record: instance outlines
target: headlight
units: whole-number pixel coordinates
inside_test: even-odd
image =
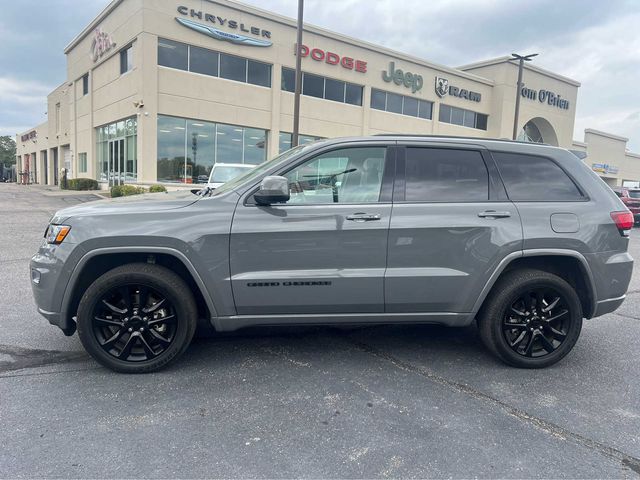
[[[50,225],[45,233],[45,238],[47,243],[52,244],[59,244],[65,239],[69,232],[71,228],[70,226],[62,225]]]

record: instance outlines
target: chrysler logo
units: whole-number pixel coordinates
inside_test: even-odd
[[[272,45],[272,41],[251,38],[246,36],[228,32],[225,32],[210,26],[205,25],[186,19],[176,17],[177,21],[184,26],[209,36],[218,40],[227,41],[236,44],[254,46],[267,47]]]

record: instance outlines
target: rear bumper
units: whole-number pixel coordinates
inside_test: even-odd
[[[593,317],[601,316],[614,311],[625,301],[626,295],[623,295],[619,297],[602,300],[597,302],[595,311]]]

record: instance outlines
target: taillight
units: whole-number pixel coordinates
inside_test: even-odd
[[[615,223],[621,235],[626,237],[629,236],[629,232],[632,228],[634,224],[634,215],[628,211],[619,211],[611,212],[611,217]]]

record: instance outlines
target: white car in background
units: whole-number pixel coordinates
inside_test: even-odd
[[[257,165],[245,164],[236,164],[230,163],[226,164],[218,163],[213,166],[210,174],[207,186],[213,188],[217,188],[254,168]]]

